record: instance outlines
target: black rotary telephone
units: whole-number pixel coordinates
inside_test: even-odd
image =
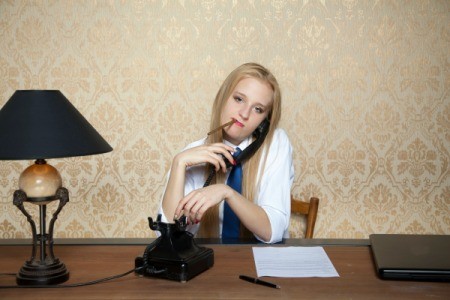
[[[236,163],[240,163],[249,158],[258,150],[264,141],[267,134],[269,130],[270,124],[269,120],[266,117],[255,130],[252,134],[255,139],[253,142],[238,155],[235,158]],[[214,177],[216,173],[214,169],[212,169],[206,181],[205,182],[203,188],[209,185]],[[227,159],[225,159],[226,167],[229,168],[233,166],[231,162]]]
[[[161,222],[161,216],[159,214],[155,223],[151,217],[148,218],[149,222],[149,227],[153,230],[158,230],[161,234],[156,240],[147,246],[142,257],[135,258],[135,273],[146,276],[156,277],[185,282],[202,272],[212,267],[214,263],[214,255],[213,250],[205,247],[201,247],[196,244],[192,234],[185,230],[187,225],[185,215],[173,223],[167,223]]]
[[[190,279],[213,266],[214,262],[214,254],[212,249],[198,246],[195,242],[193,235],[186,230],[186,223],[187,219],[184,215],[173,223],[167,223],[161,222],[161,216],[159,214],[155,223],[151,217],[148,218],[150,229],[159,231],[162,235],[146,247],[143,256],[136,257],[135,262],[135,273],[145,276],[157,277],[184,282]],[[266,118],[253,132],[254,141],[235,158],[237,163],[244,161],[253,155],[261,146],[268,132],[270,123]],[[204,187],[209,185],[216,173],[213,168],[210,174],[204,185]],[[225,159],[227,168],[233,167],[232,163]]]

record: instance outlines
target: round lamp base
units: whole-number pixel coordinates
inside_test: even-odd
[[[33,262],[27,261],[22,267],[17,275],[16,279],[17,285],[52,285],[62,283],[69,279],[69,273],[65,265],[56,258],[53,263],[49,264],[41,264],[37,262]]]

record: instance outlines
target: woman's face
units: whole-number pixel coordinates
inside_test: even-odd
[[[238,83],[228,99],[227,99],[221,115],[221,125],[233,119],[237,121],[224,129],[224,138],[235,145],[239,145],[242,141],[252,134],[253,132],[258,126],[268,115],[272,107],[273,91],[268,83],[252,77],[248,77],[243,79]]]

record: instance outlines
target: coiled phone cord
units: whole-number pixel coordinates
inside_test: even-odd
[[[204,184],[203,187],[205,187],[209,186],[216,173],[214,169],[211,169],[211,171]]]

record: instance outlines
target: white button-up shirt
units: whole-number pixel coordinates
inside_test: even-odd
[[[267,215],[271,225],[271,230],[272,234],[271,239],[266,243],[275,243],[289,237],[290,201],[291,189],[294,177],[294,170],[292,158],[292,147],[287,135],[283,129],[278,128],[275,131],[260,184],[254,203],[263,208]],[[185,187],[184,192],[186,195],[192,191],[203,187],[205,180],[205,172],[204,165],[199,165],[190,167],[186,170]],[[233,145],[225,140],[224,143],[233,147],[239,147],[242,151],[251,143],[250,137],[238,145]],[[223,200],[219,207],[219,232],[222,232],[223,212]],[[187,230],[194,234],[198,232],[201,223],[186,226]],[[187,145],[186,149],[195,147],[205,143],[206,138]],[[158,213],[162,215],[161,222],[168,222],[168,221],[162,210],[162,204]],[[258,240],[262,241],[261,237],[255,236]],[[262,174],[258,174],[258,179],[261,175]],[[167,174],[168,179],[170,174]]]

